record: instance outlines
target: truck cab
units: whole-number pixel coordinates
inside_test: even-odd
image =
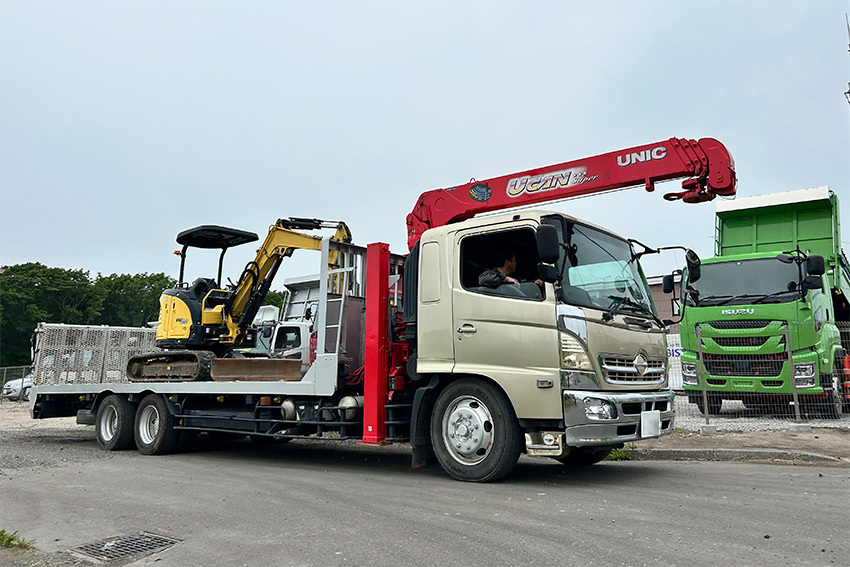
[[[673,394],[667,387],[666,330],[658,316],[635,250],[630,242],[614,233],[556,212],[530,211],[463,221],[424,232],[418,252],[417,340],[414,372],[419,375],[448,375],[483,381],[506,394],[525,437],[527,454],[559,458],[594,448],[610,449],[631,441],[671,433],[673,426]],[[486,288],[478,281],[482,271],[493,268],[495,251],[508,249],[515,253],[517,285]],[[557,240],[554,258],[542,258],[537,245],[541,227],[550,227]],[[474,461],[475,443],[458,448],[446,441],[449,454],[460,462]],[[449,428],[441,433],[449,440],[459,433]]]
[[[730,203],[717,203],[717,256],[701,263],[701,278],[682,292],[683,320],[681,325],[683,388],[701,411],[718,415],[724,400],[739,400],[751,409],[790,404],[796,392],[804,408],[833,417],[841,416],[847,401],[844,385],[844,354],[850,351],[848,343],[843,345],[839,325],[848,323],[847,285],[849,281],[846,262],[840,247],[837,196],[824,187],[741,199]],[[704,402],[698,371],[705,371],[706,398]]]

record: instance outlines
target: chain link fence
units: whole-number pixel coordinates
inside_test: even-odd
[[[0,396],[0,403],[7,403],[9,402],[22,403],[27,401],[27,390],[23,379],[32,372],[32,366],[13,366],[11,367],[0,367],[0,392],[2,392],[2,396]],[[22,389],[24,390],[21,396]]]
[[[812,426],[850,428],[850,323],[818,320],[817,315],[813,321],[804,322],[764,319],[706,321],[670,337],[669,364],[670,385],[677,393],[677,426],[696,430],[702,425],[714,425],[719,430],[780,429],[803,423]]]

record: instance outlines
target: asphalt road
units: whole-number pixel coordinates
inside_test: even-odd
[[[133,561],[132,565],[180,566],[255,565],[391,565],[400,567],[426,565],[694,565],[847,565],[850,560],[850,470],[843,468],[732,463],[660,462],[606,462],[589,468],[567,469],[553,462],[523,458],[514,474],[501,483],[481,485],[451,481],[437,466],[410,471],[408,451],[402,447],[294,443],[259,448],[244,440],[206,447],[202,451],[159,457],[144,457],[134,451],[107,453],[97,450],[92,429],[3,432],[0,441],[0,528],[34,541],[44,565],[67,565],[61,560],[68,549],[112,537],[148,532],[180,540],[173,548]]]

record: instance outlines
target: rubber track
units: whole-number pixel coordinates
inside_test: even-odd
[[[181,350],[147,354],[133,357],[128,361],[127,374],[131,382],[175,382],[198,381],[211,381],[210,371],[216,355],[210,351],[201,350],[197,351]],[[149,366],[153,364],[166,364],[170,362],[176,364],[188,362],[197,362],[197,369],[192,375],[186,374],[167,377],[153,376],[147,377],[143,371],[141,376],[134,375],[131,370],[134,364],[140,362],[145,366]]]

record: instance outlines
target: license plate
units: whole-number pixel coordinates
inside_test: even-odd
[[[654,410],[652,411],[645,411],[641,412],[641,438],[659,437],[661,430],[660,410]]]

